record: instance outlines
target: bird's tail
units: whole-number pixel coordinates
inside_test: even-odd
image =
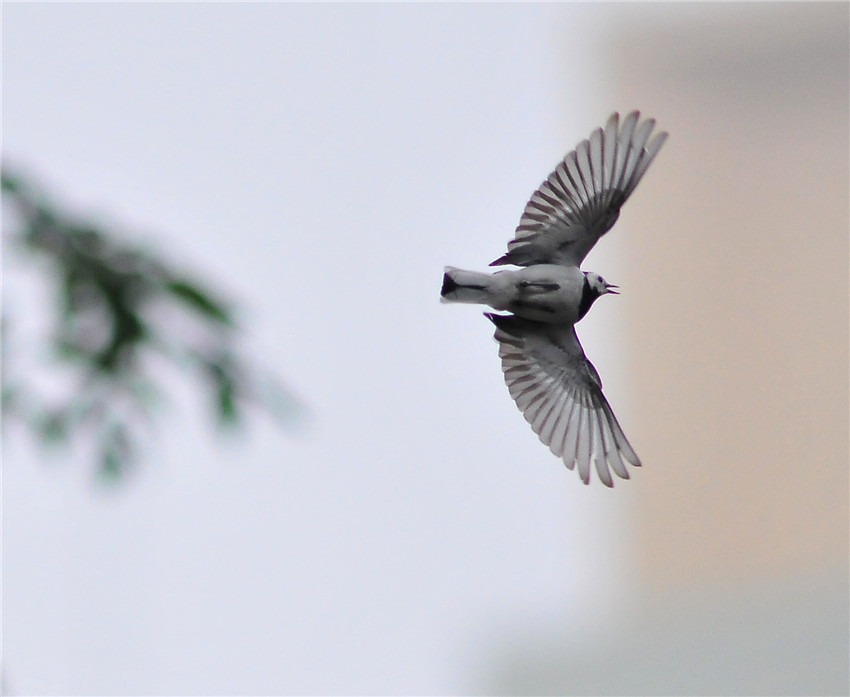
[[[484,273],[468,271],[449,266],[445,267],[441,292],[441,302],[487,304],[488,300],[492,275]]]

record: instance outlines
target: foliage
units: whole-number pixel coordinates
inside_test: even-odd
[[[4,230],[4,244],[9,248],[25,250],[27,258],[41,258],[57,304],[48,354],[50,363],[43,368],[72,374],[75,390],[56,404],[39,395],[30,379],[4,379],[2,399],[5,418],[20,417],[42,442],[66,443],[75,438],[94,438],[100,473],[112,477],[122,476],[138,458],[144,426],[151,423],[154,411],[162,404],[164,393],[154,376],[157,362],[170,364],[183,374],[192,372],[209,394],[219,428],[239,423],[248,403],[258,405],[286,421],[292,419],[300,408],[292,396],[273,377],[255,375],[234,349],[237,331],[232,304],[148,249],[127,242],[113,230],[64,213],[20,175],[2,171],[4,226],[10,217],[15,220],[14,230]],[[9,318],[4,307],[3,355],[7,361]]]

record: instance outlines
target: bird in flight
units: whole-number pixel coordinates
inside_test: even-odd
[[[595,273],[582,271],[579,266],[596,243],[616,222],[623,207],[669,135],[663,131],[650,138],[655,125],[655,119],[640,120],[640,111],[633,111],[621,120],[618,113],[570,151],[529,199],[506,253],[489,266],[513,265],[523,268],[490,274],[445,267],[441,292],[442,302],[483,304],[512,314],[485,313],[495,326],[504,377],[512,398],[542,442],[587,484],[593,465],[605,486],[613,487],[612,471],[624,480],[630,478],[626,463],[640,467],[641,462],[626,437],[602,391],[600,376],[584,353],[574,328],[601,295],[618,293],[617,287]]]

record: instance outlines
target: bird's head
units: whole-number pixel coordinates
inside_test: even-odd
[[[604,278],[595,273],[589,272],[584,272],[585,280],[581,298],[578,310],[578,319],[583,318],[596,299],[606,294],[619,294],[618,286],[607,282]]]
[[[607,294],[619,294],[619,287],[606,281],[602,276],[592,272],[585,272],[585,278],[592,292],[598,297]]]

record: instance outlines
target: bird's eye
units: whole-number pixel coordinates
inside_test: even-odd
[[[605,282],[604,278],[600,276],[598,280],[599,280],[599,282],[604,284]]]

